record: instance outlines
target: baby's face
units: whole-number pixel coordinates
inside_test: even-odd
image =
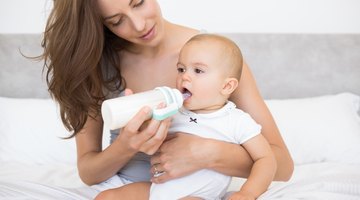
[[[184,102],[184,107],[190,110],[204,112],[213,110],[223,106],[226,99],[222,94],[221,91],[225,83],[225,76],[222,70],[222,62],[218,55],[220,55],[219,49],[210,42],[202,41],[196,41],[185,45],[179,55],[179,61],[177,65],[178,74],[177,77],[177,87],[182,93],[186,93],[189,97]]]

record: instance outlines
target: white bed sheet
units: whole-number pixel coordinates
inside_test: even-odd
[[[269,188],[269,190],[262,195],[259,200],[360,200],[360,165],[358,164],[324,163],[313,163],[315,164],[296,165],[292,178],[287,182],[274,182]],[[231,185],[231,190],[235,190],[239,183],[240,183],[244,180],[234,180],[238,183]]]
[[[5,162],[0,164],[0,200],[36,200],[34,199],[41,200],[63,199],[70,200],[85,200],[92,199],[96,191],[82,183],[77,172],[76,166],[60,164],[48,165],[32,165],[15,162]]]
[[[295,199],[310,199],[315,200],[320,199],[325,200],[348,200],[353,199],[360,200],[360,165],[356,164],[353,165],[336,163],[317,163],[315,164],[309,164],[300,166],[296,166],[294,175],[290,181],[286,183],[274,183],[270,190],[263,195],[262,199],[282,199],[286,200]]]
[[[83,200],[92,199],[96,193],[95,190],[83,184],[77,175],[76,166],[64,165],[26,165],[19,163],[2,163],[0,167],[0,199],[3,200],[44,199],[49,200],[54,199]],[[316,164],[296,165],[294,174],[291,180],[287,182],[274,182],[266,193],[261,196],[259,200],[325,200],[360,200],[360,164],[323,163],[314,163]],[[230,186],[229,190],[237,190],[244,179],[235,178]]]

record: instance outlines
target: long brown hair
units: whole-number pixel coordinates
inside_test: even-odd
[[[53,9],[50,14],[47,22],[42,43],[44,51],[40,58],[44,60],[44,68],[49,91],[52,97],[59,103],[61,118],[64,125],[69,131],[73,131],[69,138],[74,137],[84,126],[88,117],[94,118],[100,115],[101,102],[105,99],[109,92],[120,91],[125,88],[125,84],[120,72],[118,52],[126,45],[125,41],[115,35],[104,26],[102,19],[97,9],[96,0],[54,0]]]

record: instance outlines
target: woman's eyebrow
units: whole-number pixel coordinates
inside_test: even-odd
[[[121,14],[113,14],[115,15],[108,16],[103,18],[103,20],[107,20],[120,15]],[[130,6],[134,0],[130,0],[129,5]]]
[[[106,17],[104,17],[103,20],[107,20],[120,15],[121,14],[116,14]]]

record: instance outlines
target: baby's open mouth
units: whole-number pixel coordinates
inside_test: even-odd
[[[191,97],[192,95],[192,93],[188,90],[185,88],[182,90],[182,95],[184,100],[185,100]]]

